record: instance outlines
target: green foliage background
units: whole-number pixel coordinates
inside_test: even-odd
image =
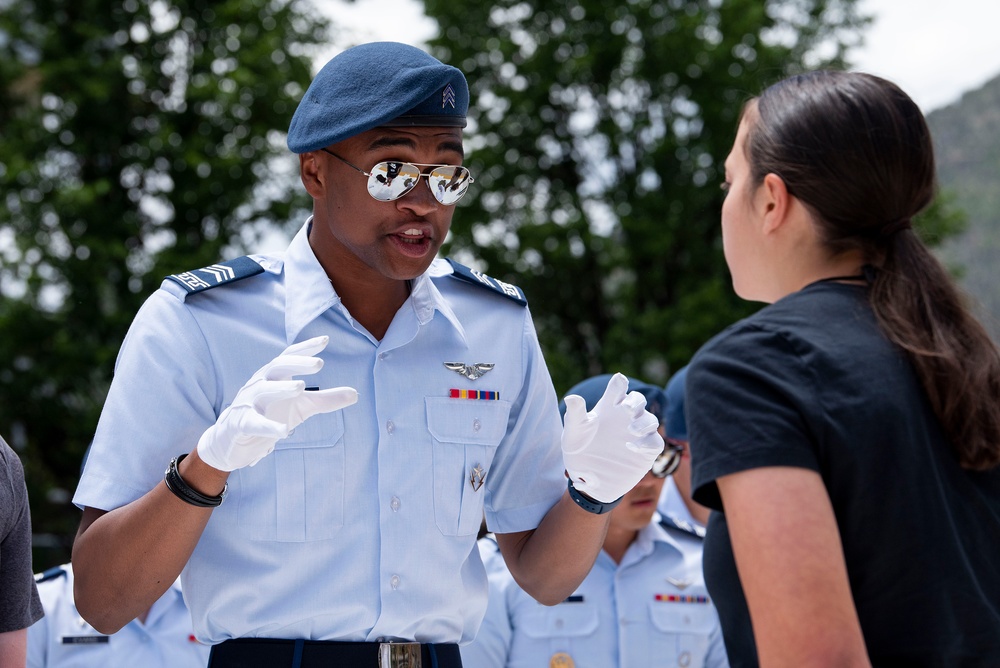
[[[289,159],[282,133],[313,72],[309,47],[328,41],[327,24],[299,0],[7,0],[0,15],[0,307],[0,433],[18,451],[25,465],[38,544],[51,544],[53,554],[36,558],[42,567],[68,555],[64,548],[80,517],[68,503],[109,384],[117,350],[138,307],[164,275],[213,263],[231,246],[251,241],[257,221],[287,221],[297,198],[292,178],[280,179],[280,162]]]

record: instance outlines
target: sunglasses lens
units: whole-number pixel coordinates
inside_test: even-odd
[[[662,453],[655,459],[651,469],[653,476],[657,478],[664,478],[675,472],[679,465],[681,457],[679,452],[674,449],[669,449]]]
[[[444,166],[436,168],[428,174],[428,183],[435,198],[443,205],[451,205],[459,201],[466,192],[471,182],[471,174],[467,168],[459,166]]]
[[[419,182],[420,172],[417,167],[409,163],[387,161],[378,163],[372,167],[368,181],[368,190],[373,198],[380,201],[392,201],[400,198],[413,189]]]

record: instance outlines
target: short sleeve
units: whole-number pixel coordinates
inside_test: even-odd
[[[43,611],[33,576],[31,548],[31,521],[23,470],[19,459],[4,441],[0,438],[0,633],[25,629],[43,617]]]
[[[171,458],[192,449],[205,429],[213,424],[218,412],[219,394],[215,366],[198,324],[185,304],[163,290],[157,290],[143,305],[132,324],[117,358],[114,377],[97,428],[88,458],[73,500],[78,507],[92,507],[109,510],[125,505],[141,497],[162,480],[163,472]]]
[[[524,383],[514,403],[506,434],[498,450],[486,485],[488,492],[485,507],[485,517],[490,530],[497,533],[509,533],[534,529],[566,490],[560,442],[561,427],[556,396],[535,332],[529,312],[523,308],[522,341],[522,364]]]
[[[693,497],[698,502],[716,510],[723,510],[716,482],[722,476],[759,467],[786,466],[820,470],[812,434],[820,407],[815,393],[812,372],[803,361],[802,343],[781,332],[770,331],[754,325],[742,325],[726,331],[699,351],[689,366],[685,390],[685,410],[691,444]]]

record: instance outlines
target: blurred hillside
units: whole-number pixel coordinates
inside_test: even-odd
[[[928,114],[927,118],[933,134],[938,162],[938,172],[941,188],[955,195],[954,206],[964,209],[968,216],[966,230],[950,239],[940,248],[940,257],[960,275],[963,286],[975,302],[980,315],[995,341],[1000,342],[1000,283],[997,272],[1000,261],[1000,75],[978,89],[967,93],[958,102]]]

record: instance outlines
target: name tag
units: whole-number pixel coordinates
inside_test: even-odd
[[[89,635],[85,636],[63,636],[60,643],[68,645],[83,644],[87,645],[92,644],[109,644],[109,636],[105,635]]]

